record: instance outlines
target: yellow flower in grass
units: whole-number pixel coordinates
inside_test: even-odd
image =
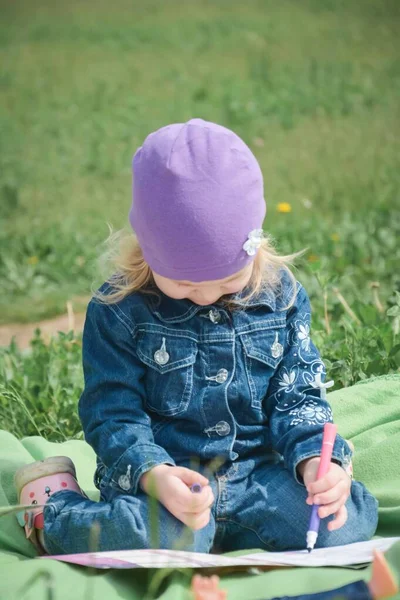
[[[330,236],[331,240],[335,242],[338,242],[340,238],[339,234],[337,233],[332,233]]]
[[[320,259],[319,258],[318,256],[314,254],[310,254],[307,259],[309,263],[310,262],[316,262]]]
[[[284,202],[280,202],[282,203],[278,203],[277,208],[278,212],[283,213],[288,213],[292,211],[292,208],[290,203]]]
[[[37,256],[35,255],[27,258],[27,260],[28,264],[35,265],[39,262],[39,260]]]

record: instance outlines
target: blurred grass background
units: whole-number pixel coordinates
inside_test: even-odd
[[[148,133],[168,123],[200,117],[231,127],[249,144],[263,168],[268,209],[264,228],[275,237],[281,253],[309,248],[295,273],[309,292],[313,309],[313,338],[337,387],[348,386],[365,377],[400,371],[400,115],[399,0],[181,0],[112,1],[85,0],[56,3],[45,0],[0,1],[1,18],[0,125],[0,323],[33,321],[65,312],[66,300],[73,300],[74,311],[84,310],[91,287],[103,281],[95,260],[108,233],[107,221],[115,228],[126,226],[131,199],[131,157]],[[46,345],[38,331],[26,353],[13,344],[0,350],[0,415],[2,426],[20,436],[40,433],[53,441],[82,436],[75,406],[83,385],[80,335],[62,334]]]
[[[170,122],[181,122],[195,116],[213,120],[235,130],[248,143],[260,161],[264,174],[268,211],[264,227],[276,237],[281,252],[310,247],[309,262],[316,262],[323,272],[336,274],[349,301],[371,297],[368,281],[379,280],[384,301],[388,301],[399,287],[400,175],[399,99],[400,95],[399,29],[400,3],[396,0],[250,0],[245,3],[235,0],[104,1],[94,0],[55,3],[44,0],[0,1],[2,17],[0,27],[1,62],[0,235],[0,322],[29,321],[65,312],[65,299],[89,295],[92,280],[100,279],[93,261],[108,233],[107,220],[116,228],[126,225],[131,196],[131,157],[148,133]],[[303,265],[299,274],[319,307],[318,286]],[[78,299],[74,309],[85,307]]]

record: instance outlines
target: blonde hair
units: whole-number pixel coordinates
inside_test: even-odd
[[[99,256],[99,266],[102,271],[112,269],[112,274],[106,278],[112,289],[108,288],[104,294],[98,290],[92,290],[93,296],[100,302],[106,304],[113,304],[122,300],[127,296],[136,292],[158,295],[159,291],[155,283],[151,269],[144,259],[141,248],[136,237],[132,231],[121,230],[114,232],[109,224],[110,233],[105,243],[107,249]],[[293,293],[289,304],[283,308],[288,309],[294,302],[296,295],[296,279],[289,267],[298,257],[302,256],[307,249],[288,255],[278,255],[272,238],[269,234],[265,234],[254,260],[254,266],[250,280],[246,286],[244,295],[240,298],[240,302],[234,300],[231,296],[221,297],[220,301],[229,309],[244,309],[246,303],[259,295],[262,291],[267,290],[278,293],[282,276],[281,269],[286,271],[292,283]]]

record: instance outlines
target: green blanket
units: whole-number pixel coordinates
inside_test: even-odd
[[[379,522],[377,534],[383,536],[400,536],[400,375],[390,375],[371,379],[349,388],[331,393],[329,397],[340,433],[353,441],[356,449],[354,463],[355,478],[362,480],[379,501]],[[26,539],[14,516],[0,517],[0,600],[60,600],[125,599],[144,600],[150,584],[155,584],[156,570],[96,571],[51,560],[33,560],[36,551]],[[267,599],[277,596],[310,593],[340,586],[360,578],[369,579],[370,568],[357,571],[343,568],[299,568],[295,569],[277,569],[260,574],[240,573],[222,574],[222,585],[228,592],[228,600],[246,600]],[[16,504],[17,500],[13,484],[14,473],[21,465],[49,456],[62,454],[70,456],[76,465],[80,483],[91,498],[98,499],[92,480],[95,460],[93,452],[85,442],[71,441],[61,444],[50,443],[39,437],[26,438],[20,441],[6,431],[0,431],[0,506]],[[167,600],[189,600],[188,585],[192,572],[187,570],[170,574],[163,582],[157,593],[149,597]],[[400,542],[386,554],[400,581]],[[400,594],[395,597],[400,600]]]

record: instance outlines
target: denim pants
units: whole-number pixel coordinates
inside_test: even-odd
[[[209,478],[215,498],[209,523],[202,529],[194,531],[185,526],[160,504],[141,491],[135,495],[122,493],[113,487],[100,484],[101,501],[94,502],[72,491],[59,491],[50,497],[44,509],[44,541],[49,554],[66,554],[93,551],[158,548],[183,550],[207,553],[259,548],[269,551],[304,549],[311,508],[306,502],[307,492],[305,487],[297,482],[282,463],[276,464],[250,458],[226,464]],[[328,531],[326,525],[331,517],[322,520],[316,547],[333,546],[368,540],[372,537],[376,529],[378,517],[377,510],[378,503],[361,482],[352,481],[351,495],[347,501],[348,519],[344,526],[333,532]]]

